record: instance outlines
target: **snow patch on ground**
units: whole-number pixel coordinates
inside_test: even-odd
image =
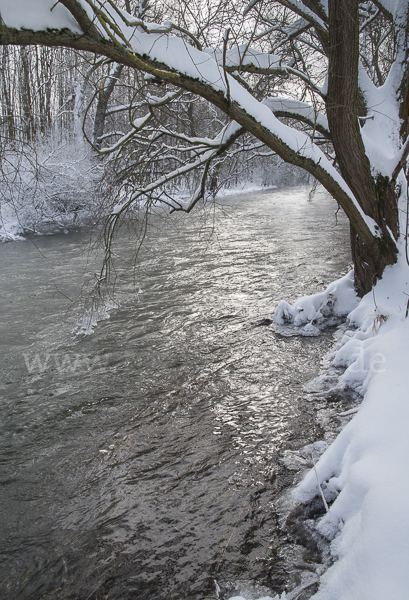
[[[321,315],[331,299],[329,320],[345,312],[350,301],[352,307],[328,363],[329,378],[321,377],[312,384],[314,390],[342,394],[351,389],[364,397],[360,408],[347,411],[350,420],[335,440],[324,452],[316,464],[292,493],[296,500],[304,503],[321,494],[317,481],[317,476],[330,509],[316,524],[318,532],[331,542],[331,552],[335,562],[322,577],[320,588],[313,598],[319,600],[382,600],[408,597],[409,583],[409,520],[408,516],[409,480],[408,472],[409,456],[409,374],[407,357],[409,353],[409,320],[406,316],[409,296],[409,268],[402,252],[398,263],[386,269],[382,280],[359,303],[350,292],[352,281],[351,274],[329,286],[325,292],[297,301],[293,307],[282,302],[277,309],[276,326],[301,331]]]

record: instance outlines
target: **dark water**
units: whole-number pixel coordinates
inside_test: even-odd
[[[156,217],[135,271],[131,266],[132,243],[125,239],[119,245],[117,298],[120,304],[107,321],[100,322],[93,335],[74,338],[71,333],[81,313],[73,301],[99,265],[99,258],[86,255],[86,234],[59,235],[0,246],[0,276],[1,510],[0,597],[7,599],[208,599],[217,597],[216,580],[221,597],[239,581],[248,581],[278,591],[284,586],[273,575],[277,516],[273,501],[292,478],[277,467],[283,450],[296,449],[317,438],[313,408],[303,399],[302,386],[317,373],[320,357],[331,345],[330,333],[314,339],[282,338],[258,322],[271,316],[278,301],[316,292],[346,270],[349,260],[348,227],[344,217],[336,224],[334,203],[321,193],[310,202],[303,187],[259,193],[220,201],[220,208],[169,221]]]

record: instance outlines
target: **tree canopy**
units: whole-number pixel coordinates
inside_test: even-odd
[[[100,98],[109,100],[109,85],[118,78],[123,67],[144,73],[143,82],[156,86],[157,90],[129,108],[129,128],[108,140],[96,131],[93,142],[97,152],[118,154],[136,140],[150,148],[153,140],[169,133],[180,145],[172,151],[179,165],[160,176],[152,175],[150,184],[136,184],[129,195],[120,199],[109,216],[107,244],[125,212],[143,195],[148,195],[165,181],[194,169],[201,169],[201,179],[189,202],[183,204],[168,200],[173,209],[189,211],[205,193],[205,183],[214,161],[232,148],[242,136],[250,135],[287,162],[303,169],[316,178],[341,206],[351,222],[351,242],[357,290],[362,294],[369,291],[386,266],[396,261],[400,230],[399,202],[406,202],[406,163],[409,152],[408,127],[409,104],[408,39],[409,8],[407,0],[253,0],[249,3],[218,0],[205,4],[181,0],[169,7],[166,2],[154,4],[157,13],[152,15],[146,2],[133,6],[129,1],[99,0],[0,0],[0,44],[60,46],[91,52],[112,61],[114,73]],[[226,117],[224,123],[206,136],[179,130],[176,123],[161,125],[157,117],[158,112],[178,101],[182,92],[201,97]],[[128,164],[128,176],[141,166],[140,152]]]

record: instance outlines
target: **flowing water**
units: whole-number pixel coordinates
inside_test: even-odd
[[[74,599],[201,600],[227,596],[237,581],[247,581],[279,591],[285,583],[274,575],[274,541],[278,525],[273,501],[293,477],[279,468],[282,453],[313,441],[318,435],[312,406],[303,398],[302,386],[318,372],[320,357],[332,345],[330,332],[316,338],[282,338],[265,325],[280,299],[293,301],[302,294],[314,293],[346,271],[349,262],[348,227],[345,218],[335,218],[336,204],[321,192],[310,201],[304,187],[226,198],[214,209],[175,219],[154,218],[135,270],[132,266],[132,242],[124,237],[117,249],[117,300],[120,306],[88,336],[73,337],[72,331],[81,314],[75,300],[100,263],[100,257],[87,254],[87,233],[37,237],[29,241],[0,246],[1,357],[0,368],[1,436],[0,597],[6,599]]]

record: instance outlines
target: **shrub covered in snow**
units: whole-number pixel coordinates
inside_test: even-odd
[[[0,241],[20,239],[24,232],[39,232],[64,228],[84,222],[96,212],[96,196],[94,192],[101,170],[97,161],[91,157],[90,152],[81,144],[64,144],[55,146],[49,141],[31,145],[14,142],[4,149],[0,158],[2,185],[0,191]]]

